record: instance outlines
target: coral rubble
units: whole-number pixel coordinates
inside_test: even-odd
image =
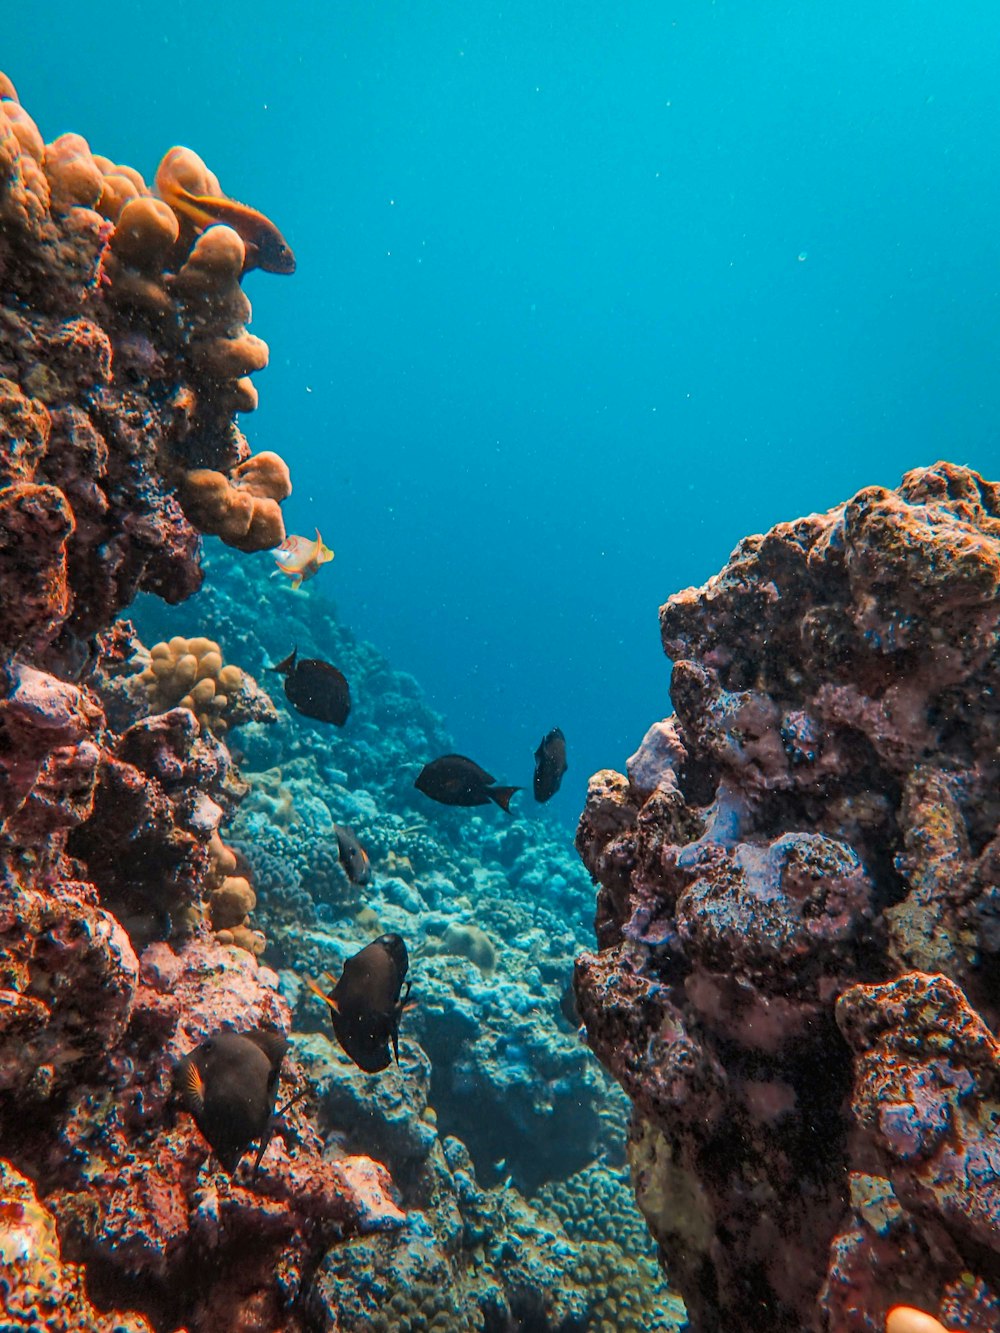
[[[927,1309],[947,1326],[985,1333],[1000,1323],[1000,1164],[993,1147],[998,1068],[994,1030],[1000,1018],[1000,940],[997,880],[1000,756],[1000,489],[967,469],[944,463],[907,474],[896,491],[871,486],[841,506],[742,541],[719,576],[670,598],[661,610],[662,644],[673,660],[673,716],[651,728],[624,775],[605,771],[592,778],[576,844],[599,886],[596,923],[599,951],[578,958],[576,988],[590,1043],[633,1100],[630,1154],[638,1199],[697,1330],[877,1333],[897,1303]]]

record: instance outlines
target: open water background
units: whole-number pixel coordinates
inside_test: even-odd
[[[299,258],[295,277],[248,276],[255,331],[272,345],[258,412],[242,421],[253,445],[287,457],[297,489],[285,509],[290,531],[322,530],[338,558],[319,575],[346,622],[419,678],[463,749],[504,781],[530,782],[531,753],[543,732],[558,723],[568,735],[571,769],[552,811],[574,820],[591,771],[623,762],[651,720],[669,712],[669,670],[659,646],[656,607],[671,592],[715,573],[742,535],[841,500],[866,483],[896,484],[903,470],[945,456],[1000,477],[1000,14],[994,2],[643,0],[622,4],[556,0],[197,4],[84,6],[56,0],[37,12],[23,7],[4,24],[0,61],[47,139],[75,129],[99,152],[153,175],[162,152],[179,141],[201,152],[228,192],[274,216]]]

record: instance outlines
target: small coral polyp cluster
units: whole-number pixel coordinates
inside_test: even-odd
[[[670,598],[660,612],[664,649],[673,660],[673,716],[652,727],[624,775],[607,770],[593,777],[576,844],[599,885],[597,924],[600,951],[577,960],[577,990],[591,1045],[633,1099],[631,1154],[638,1197],[696,1330],[873,1333],[896,1303],[932,1313],[948,1328],[987,1333],[1000,1327],[1000,1163],[993,1147],[1000,1085],[996,1028],[1000,1018],[1000,489],[967,469],[942,463],[907,474],[897,491],[870,486],[845,504],[744,540],[719,576]]]
[[[149,661],[139,678],[149,693],[151,710],[159,712],[177,706],[186,708],[197,716],[201,726],[217,734],[224,734],[228,728],[227,711],[243,686],[244,674],[236,665],[224,665],[221,649],[217,643],[205,637],[190,639],[176,636],[169,641],[154,644],[149,653]]]

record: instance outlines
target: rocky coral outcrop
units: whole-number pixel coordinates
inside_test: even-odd
[[[99,157],[75,134],[47,144],[0,75],[0,1285],[5,1329],[259,1330],[301,1333],[305,1292],[324,1253],[347,1237],[399,1229],[406,1221],[386,1168],[362,1153],[331,1160],[301,1100],[279,1115],[257,1178],[245,1162],[230,1178],[221,1169],[172,1087],[176,1061],[218,1029],[287,1031],[290,1017],[275,974],[256,961],[264,942],[246,919],[254,897],[218,830],[246,790],[218,733],[234,723],[274,716],[267,697],[206,640],[167,644],[138,663],[131,627],[111,621],[142,590],[180,602],[201,584],[200,544],[191,478],[206,470],[231,479],[224,536],[244,551],[274,545],[283,535],[278,503],[288,491],[287,468],[274,454],[254,459],[232,416],[257,401],[246,375],[266,362],[265,346],[245,333],[250,310],[239,287],[246,257],[244,240],[224,225],[186,235],[171,207],[152,196],[138,173]],[[303,1090],[295,1065],[284,1062],[284,1095]]]
[[[152,1326],[141,1316],[123,1313],[101,1314],[91,1303],[86,1291],[83,1268],[63,1262],[55,1221],[50,1211],[39,1201],[31,1181],[0,1160],[0,1256],[3,1323],[8,1333],[36,1333],[44,1329],[48,1333],[151,1333]]]
[[[590,1043],[634,1102],[630,1153],[638,1198],[697,1330],[879,1331],[892,1304],[911,1304],[939,1315],[946,1325],[984,1332],[997,1326],[1000,1166],[991,1147],[996,1072],[990,1033],[1000,1019],[996,870],[1000,809],[1000,657],[1000,488],[962,467],[943,463],[907,474],[897,491],[869,487],[845,504],[744,540],[719,576],[670,598],[660,612],[664,648],[673,661],[673,716],[651,729],[623,775],[605,771],[593,777],[576,844],[597,883],[597,951],[577,959],[576,990]]]
[[[267,345],[245,331],[251,310],[240,286],[245,243],[232,228],[217,225],[193,240],[165,201],[154,198],[139,173],[94,155],[80,135],[64,135],[47,146],[7,80],[0,104],[0,404],[0,482],[6,483],[4,533],[17,531],[21,557],[0,554],[4,610],[13,599],[21,632],[51,624],[45,660],[37,663],[55,670],[79,668],[92,637],[143,588],[176,603],[200,586],[197,531],[212,532],[248,551],[276,546],[284,536],[279,504],[291,490],[287,467],[274,453],[252,454],[232,415],[255,407],[257,395],[246,375],[266,365]],[[209,514],[198,478],[207,472],[222,477],[224,493]]]

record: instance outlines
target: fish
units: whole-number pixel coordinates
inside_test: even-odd
[[[296,267],[295,256],[279,229],[266,215],[251,207],[225,196],[194,194],[174,180],[158,178],[158,188],[163,199],[179,217],[189,222],[199,233],[216,224],[227,225],[239,234],[244,243],[246,254],[243,271],[259,268],[263,271],[280,274],[292,274]]]
[[[265,669],[284,675],[284,690],[289,702],[304,716],[341,726],[345,724],[351,709],[350,689],[346,677],[334,666],[320,659],[307,658],[297,659],[297,647],[287,658],[275,665]]]
[[[270,1138],[281,1067],[288,1041],[277,1032],[255,1029],[242,1033],[220,1029],[177,1063],[174,1073],[174,1083],[200,1131],[227,1174],[233,1176],[250,1143],[259,1140],[259,1149],[254,1166],[255,1175]]]
[[[272,554],[278,568],[275,573],[282,572],[292,579],[291,587],[298,590],[302,583],[314,577],[322,565],[334,560],[334,552],[323,541],[317,527],[315,541],[298,535],[288,535]]]
[[[583,1022],[579,1011],[574,983],[572,978],[564,988],[560,996],[558,1007],[561,1015],[572,1028],[578,1029]]]
[[[891,1308],[886,1318],[885,1327],[886,1333],[948,1333],[944,1325],[932,1315],[914,1307],[898,1305]]]
[[[425,764],[413,785],[430,798],[443,804],[467,807],[484,805],[492,801],[510,814],[510,801],[514,793],[522,789],[517,786],[497,786],[495,778],[470,759],[458,754],[448,754]]]
[[[533,782],[533,789],[535,800],[540,803],[546,802],[558,791],[563,776],[567,770],[565,737],[560,728],[554,728],[545,735],[534,753],[535,763]]]
[[[408,966],[408,955],[404,941],[398,934],[390,933],[379,937],[345,961],[340,978],[336,981],[330,973],[324,974],[334,985],[328,994],[312,979],[306,978],[306,986],[328,1006],[334,1034],[347,1055],[365,1072],[374,1073],[384,1069],[390,1064],[389,1043],[398,1066],[398,1028],[410,991],[410,982],[406,983],[406,994],[401,993]]]
[[[340,861],[351,883],[357,885],[366,885],[371,882],[372,874],[370,859],[366,851],[350,829],[335,823],[334,830],[337,842]]]

